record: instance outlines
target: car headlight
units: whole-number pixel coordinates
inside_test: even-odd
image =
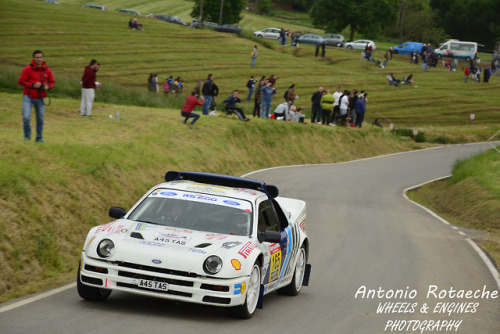
[[[213,255],[207,258],[204,263],[203,266],[204,271],[208,274],[217,274],[221,269],[223,264],[221,259],[217,256]]]
[[[115,246],[113,242],[109,239],[103,239],[99,244],[97,248],[97,252],[100,257],[107,258],[113,255],[115,248]]]

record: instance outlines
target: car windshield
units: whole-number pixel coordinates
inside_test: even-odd
[[[167,226],[217,233],[246,236],[250,236],[252,229],[252,206],[250,202],[244,200],[215,195],[211,195],[167,189],[157,189],[146,197],[134,210],[127,218],[131,220],[150,223]]]

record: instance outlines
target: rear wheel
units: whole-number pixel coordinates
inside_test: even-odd
[[[339,42],[335,45],[338,47],[342,47],[342,43],[340,42]]]
[[[349,45],[348,44],[347,49],[351,49],[352,51],[353,47],[354,46]]]
[[[84,284],[81,281],[80,275],[81,263],[79,265],[77,276],[77,286],[78,294],[84,299],[91,301],[104,301],[108,298],[111,293],[111,290],[92,287]]]
[[[261,272],[259,264],[255,263],[250,274],[250,278],[247,289],[245,301],[243,305],[238,306],[227,309],[228,314],[233,317],[244,319],[248,319],[252,317],[256,309],[259,298],[260,293],[261,277]]]
[[[307,262],[306,253],[304,247],[301,247],[297,255],[297,260],[292,280],[290,284],[278,290],[279,293],[282,294],[294,296],[298,295],[302,287],[304,277],[305,273],[306,263]]]

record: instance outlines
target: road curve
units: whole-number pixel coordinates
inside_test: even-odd
[[[272,294],[265,297],[263,310],[258,310],[252,319],[244,321],[227,318],[221,309],[196,305],[177,303],[121,293],[113,293],[106,303],[92,303],[80,300],[73,283],[47,296],[43,293],[0,305],[0,327],[2,333],[107,333],[248,333],[285,331],[289,333],[329,333],[350,334],[446,332],[496,334],[500,332],[500,305],[498,272],[493,274],[470,241],[477,232],[460,229],[444,223],[403,197],[403,189],[448,175],[455,160],[482,151],[487,146],[483,144],[453,145],[338,164],[297,166],[269,169],[252,173],[247,176],[279,185],[281,196],[304,199],[308,204],[307,230],[311,240],[310,262],[313,266],[310,284],[297,298]],[[385,313],[376,312],[381,305],[386,305]],[[391,295],[397,290],[402,294],[395,298]],[[375,296],[368,290],[377,290]]]

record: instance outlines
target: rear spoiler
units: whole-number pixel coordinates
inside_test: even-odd
[[[278,197],[279,193],[279,189],[273,185],[268,185],[263,182],[251,179],[245,178],[212,173],[190,172],[185,171],[181,172],[175,171],[168,171],[165,175],[165,180],[166,182],[182,180],[188,180],[200,183],[210,184],[230,187],[235,188],[243,188],[257,190],[265,193],[270,199]]]

